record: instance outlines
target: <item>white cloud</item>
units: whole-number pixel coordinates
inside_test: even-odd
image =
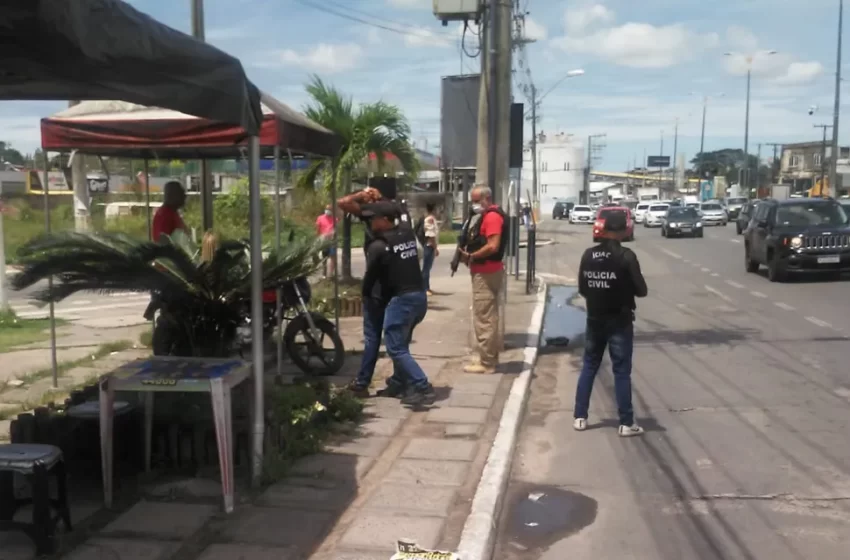
[[[405,44],[410,47],[437,47],[444,48],[452,45],[454,39],[450,35],[443,33],[435,32],[429,29],[423,28],[418,28],[405,35]]]
[[[374,45],[381,43],[381,33],[378,28],[370,27],[367,32],[366,38],[368,43]]]
[[[388,4],[397,8],[414,9],[422,8],[430,6],[432,4],[431,0],[387,0]]]
[[[279,64],[301,67],[311,71],[322,73],[334,73],[352,69],[358,65],[363,55],[363,49],[355,43],[336,44],[320,43],[311,49],[300,52],[290,49],[275,52]],[[269,64],[260,64],[266,66]]]
[[[581,35],[595,26],[609,24],[614,21],[615,15],[613,11],[601,4],[584,4],[577,7],[567,9],[565,13],[565,26],[568,34],[573,35]]]
[[[526,17],[524,24],[524,38],[537,41],[546,39],[548,35],[547,27],[530,17]]]
[[[811,62],[793,62],[789,64],[785,72],[774,80],[776,84],[785,85],[804,85],[809,84],[816,80],[824,71],[824,66],[819,62],[813,61]]]
[[[752,52],[756,50],[758,46],[758,41],[755,35],[748,29],[744,27],[736,25],[732,25],[727,28],[726,35],[726,42],[730,49],[737,50],[744,52]]]
[[[662,26],[656,26],[644,23],[627,23],[621,26],[602,29],[582,37],[567,36],[552,40],[555,45],[569,52],[594,55],[612,63],[635,68],[665,68],[684,62],[704,50],[715,47],[720,40],[715,33],[699,34],[681,24]]]

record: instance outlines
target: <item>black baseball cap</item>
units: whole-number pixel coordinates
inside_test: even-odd
[[[627,219],[624,212],[611,212],[605,219],[604,226],[604,230],[614,233],[625,231],[627,227]]]
[[[384,217],[391,220],[398,218],[401,214],[401,210],[398,204],[392,201],[384,200],[383,200],[367,204],[361,206],[361,217],[367,219],[378,217]]]

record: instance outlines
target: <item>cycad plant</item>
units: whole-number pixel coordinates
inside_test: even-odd
[[[34,293],[34,299],[42,303],[57,302],[79,291],[112,292],[148,292],[158,298],[169,323],[168,334],[174,341],[173,355],[214,357],[228,355],[233,349],[237,329],[249,307],[251,287],[251,270],[248,245],[242,242],[223,241],[209,261],[201,258],[200,250],[181,230],[159,243],[144,241],[118,233],[92,233],[62,232],[32,240],[18,251],[23,270],[12,279],[12,287],[19,291],[51,276],[55,279],[52,289],[44,288]],[[322,263],[318,257],[326,242],[318,238],[289,241],[264,259],[262,272],[264,289],[273,289],[281,284],[313,273]]]

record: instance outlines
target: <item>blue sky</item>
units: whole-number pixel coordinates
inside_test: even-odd
[[[821,134],[812,125],[831,122],[838,0],[809,0],[805,3],[758,0],[716,0],[712,3],[689,0],[518,0],[528,12],[525,35],[537,40],[526,48],[532,76],[540,91],[545,92],[571,69],[582,68],[586,75],[564,81],[542,101],[540,131],[570,133],[584,139],[588,134],[607,133],[606,147],[597,166],[613,170],[630,166],[634,158],[657,154],[663,129],[665,155],[672,153],[674,123],[679,119],[678,149],[690,158],[698,151],[703,95],[710,95],[706,133],[706,150],[743,146],[745,71],[744,56],[723,56],[727,50],[743,54],[776,49],[776,55],[754,57],[750,136],[750,149],[755,153],[757,143],[817,140]],[[410,119],[418,146],[434,150],[439,143],[440,76],[477,71],[479,60],[461,57],[459,25],[441,26],[431,12],[432,0],[205,0],[207,40],[241,59],[250,78],[266,91],[298,109],[307,101],[302,85],[313,71],[360,101],[383,100],[401,105]],[[38,119],[62,109],[65,103],[7,102],[0,104],[0,138],[29,153],[39,145]],[[133,0],[132,5],[183,32],[190,30],[189,0]],[[843,87],[845,117],[850,100],[850,88]],[[474,53],[476,38],[467,34],[467,51]],[[848,126],[842,126],[841,142],[846,145]],[[845,72],[850,78],[850,61],[845,54]],[[819,107],[812,117],[807,112],[812,105]],[[527,81],[520,72],[515,83]]]

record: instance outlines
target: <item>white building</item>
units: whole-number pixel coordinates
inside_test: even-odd
[[[578,203],[584,180],[585,153],[583,144],[571,135],[560,133],[549,137],[541,132],[538,136],[537,151],[538,193],[531,195],[539,201],[539,211],[541,216],[551,215],[555,202],[562,201]],[[527,197],[526,193],[531,192],[533,183],[533,165],[530,145],[524,148],[522,178],[523,198]]]

